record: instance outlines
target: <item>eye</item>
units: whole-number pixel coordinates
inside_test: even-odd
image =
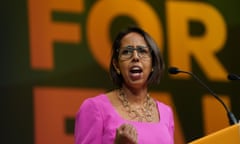
[[[142,47],[138,47],[138,52],[141,54],[148,54],[149,52],[148,48]]]
[[[128,55],[132,53],[132,50],[128,48],[127,48],[123,50],[122,50],[121,54],[124,55]]]

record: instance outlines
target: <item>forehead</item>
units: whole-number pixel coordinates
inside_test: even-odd
[[[122,46],[127,45],[146,45],[146,41],[145,41],[143,36],[138,33],[134,32],[130,32],[132,33],[129,33],[122,38],[121,43]]]

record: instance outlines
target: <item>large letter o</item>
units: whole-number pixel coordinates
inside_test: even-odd
[[[112,20],[120,15],[126,15],[133,18],[138,24],[141,27],[151,35],[154,39],[160,48],[163,48],[163,39],[162,28],[160,23],[158,17],[152,8],[145,1],[139,0],[98,0],[94,5],[90,11],[87,23],[87,38],[89,46],[94,57],[97,61],[104,69],[108,69],[110,60],[111,50],[111,42],[109,32]]]

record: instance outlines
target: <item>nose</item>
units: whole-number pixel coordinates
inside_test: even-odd
[[[133,61],[139,61],[139,57],[138,52],[137,50],[133,50],[133,52],[132,57]]]

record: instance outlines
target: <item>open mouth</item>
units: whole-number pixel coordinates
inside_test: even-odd
[[[131,66],[130,72],[130,76],[131,80],[136,81],[136,80],[140,80],[142,77],[142,75],[143,71],[141,67],[137,66],[133,66],[132,68]]]
[[[141,73],[142,71],[142,69],[140,67],[136,66],[135,66],[131,68],[130,71],[132,73]]]

